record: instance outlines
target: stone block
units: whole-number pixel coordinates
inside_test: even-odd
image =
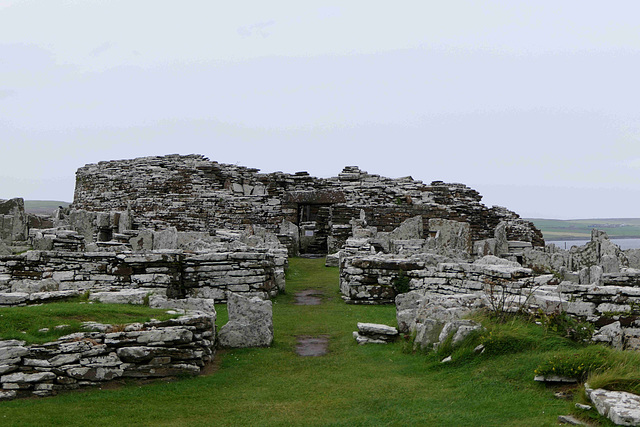
[[[257,297],[251,298],[244,297],[236,294],[230,293],[228,296],[228,302],[229,322],[221,328],[218,337],[221,346],[233,348],[244,347],[259,347],[270,346],[273,340],[272,305],[271,301],[264,301]]]

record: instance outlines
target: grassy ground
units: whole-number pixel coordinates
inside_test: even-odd
[[[167,314],[166,310],[149,308],[144,306],[117,304],[107,304],[80,302],[63,302],[21,307],[8,307],[0,308],[0,339],[13,339],[24,340],[30,343],[42,343],[52,341],[64,335],[80,331],[82,321],[95,321],[101,323],[116,325],[149,321],[152,317],[163,320],[177,316]],[[56,329],[58,325],[67,325],[67,327]],[[39,331],[46,327],[49,331]]]
[[[274,299],[275,342],[271,348],[232,350],[217,354],[217,371],[212,374],[173,382],[157,382],[143,386],[134,383],[116,389],[75,392],[44,399],[19,400],[0,403],[0,419],[4,425],[117,425],[121,424],[177,426],[190,425],[349,425],[508,426],[556,426],[557,415],[571,412],[572,403],[553,397],[553,390],[532,381],[535,369],[559,349],[570,351],[575,345],[556,336],[549,338],[542,328],[526,330],[514,324],[499,326],[491,333],[493,350],[481,357],[462,350],[449,365],[439,363],[441,355],[411,354],[403,343],[381,346],[357,346],[352,336],[358,321],[395,324],[395,306],[347,306],[339,297],[336,268],[325,268],[322,260],[292,259],[287,276],[287,294]],[[329,355],[303,358],[295,354],[296,335],[313,335],[326,334],[330,336]],[[310,288],[324,292],[323,304],[316,306],[293,306],[294,292]],[[225,323],[226,310],[220,306],[219,323]],[[514,336],[520,339],[518,346],[509,344]]]
[[[541,219],[530,219],[543,233],[545,240],[555,240],[590,239],[591,234],[591,230],[595,228],[606,232],[611,237],[627,238],[636,237],[640,237],[640,218],[628,218],[626,219],[589,219],[567,220]]]

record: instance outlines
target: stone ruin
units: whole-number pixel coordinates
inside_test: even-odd
[[[562,312],[593,323],[600,329],[593,338],[597,341],[605,341],[619,348],[640,349],[640,249],[622,251],[604,232],[593,230],[591,243],[564,251],[553,245],[538,247],[507,239],[506,223],[499,223],[491,240],[470,242],[468,224],[441,220],[429,220],[429,227],[436,232],[436,236],[420,239],[421,218],[409,219],[391,233],[379,233],[367,226],[364,215],[353,222],[353,237],[348,239],[345,246],[333,260],[337,260],[340,268],[340,289],[346,303],[363,304],[396,303],[400,332],[416,334],[416,345],[425,348],[438,343],[443,337],[439,335],[449,322],[454,322],[470,312],[469,307],[503,311],[540,310],[548,314]]]
[[[293,256],[298,253],[327,254],[340,250],[352,232],[351,221],[364,211],[369,225],[381,232],[391,232],[406,219],[420,215],[423,219],[423,238],[435,233],[427,226],[430,219],[444,219],[468,223],[472,242],[494,238],[494,228],[503,221],[510,225],[506,229],[509,240],[529,242],[532,246],[544,246],[542,235],[531,223],[519,219],[518,215],[501,207],[488,208],[480,203],[481,197],[477,192],[461,184],[451,184],[435,181],[428,185],[408,177],[393,179],[367,173],[354,166],[346,167],[336,178],[313,178],[306,172],[261,174],[258,169],[218,163],[199,155],[170,155],[98,163],[84,166],[77,171],[73,210],[91,212],[128,212],[134,230],[160,230],[174,226],[178,231],[209,232],[218,229],[242,230],[249,224],[260,227],[277,235]],[[111,218],[111,225],[104,221],[105,238],[117,219]]]
[[[27,216],[21,198],[0,204],[2,243],[0,247],[0,305],[23,305],[58,299],[88,292],[92,301],[146,303],[153,307],[171,308],[195,315],[215,316],[214,302],[230,301],[230,321],[219,336],[205,334],[209,348],[218,340],[232,347],[270,345],[273,335],[268,299],[285,290],[284,275],[288,257],[300,254],[327,255],[327,263],[340,267],[340,289],[346,303],[397,303],[399,331],[416,333],[416,345],[426,349],[452,334],[458,339],[478,328],[459,318],[470,310],[502,304],[502,309],[539,309],[549,312],[561,310],[603,326],[598,338],[626,348],[640,348],[640,323],[637,319],[640,277],[640,251],[622,251],[597,231],[588,245],[566,251],[545,244],[539,229],[505,208],[483,206],[480,194],[466,186],[435,181],[428,185],[409,177],[394,179],[373,175],[351,166],[333,178],[313,178],[307,172],[262,174],[256,169],[218,163],[199,155],[169,155],[89,164],[78,170],[73,204],[50,218]],[[58,364],[57,359],[24,364],[32,350],[15,350],[19,353],[2,373],[20,371],[0,379],[5,393],[17,389],[51,392],[51,378],[30,377],[33,366]],[[173,359],[155,352],[132,350],[143,364],[173,364]],[[126,357],[114,368],[125,373],[135,357]],[[70,385],[94,381],[71,373]],[[51,352],[52,357],[68,357],[63,353]],[[12,343],[11,348],[25,347],[20,343]],[[94,362],[83,359],[87,368]]]
[[[20,198],[4,216],[3,224],[22,224],[7,240],[25,239],[33,251],[0,257],[0,305],[34,303],[86,292],[101,293],[103,299],[138,301],[146,294],[174,299],[201,298],[225,302],[230,292],[267,299],[284,290],[284,274],[287,256],[301,253],[324,254],[357,245],[363,237],[375,234],[374,245],[382,245],[383,249],[405,253],[447,245],[453,255],[468,253],[475,245],[487,254],[501,251],[506,241],[519,242],[530,247],[543,245],[541,233],[531,223],[522,220],[514,213],[500,207],[488,208],[480,203],[481,195],[463,185],[436,181],[428,185],[410,178],[392,179],[369,174],[355,167],[347,167],[335,178],[313,178],[305,172],[260,174],[257,169],[217,163],[198,155],[171,155],[97,163],[78,169],[74,201],[71,207],[58,209],[51,220],[27,225]],[[495,229],[500,223],[502,232],[497,240]],[[103,294],[118,291],[118,297]]]

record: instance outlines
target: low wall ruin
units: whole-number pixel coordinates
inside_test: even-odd
[[[0,256],[0,305],[15,305],[36,302],[34,295],[47,299],[63,297],[88,291],[117,291],[125,289],[139,289],[173,298],[199,297],[225,302],[229,291],[267,299],[284,291],[284,272],[287,261],[286,249],[274,250],[253,247],[250,251],[190,253],[179,250],[169,250],[145,253],[117,252],[30,251],[22,255]]]
[[[628,269],[615,273],[604,273],[599,265],[591,268],[594,282],[585,284],[564,280],[551,274],[537,275],[530,269],[493,257],[486,257],[474,262],[442,262],[443,257],[427,254],[408,258],[391,255],[360,255],[341,259],[340,284],[343,297],[348,303],[361,304],[393,303],[399,292],[397,288],[398,277],[408,277],[407,291],[415,290],[431,294],[444,295],[467,294],[473,293],[487,295],[491,292],[503,292],[514,297],[530,297],[530,303],[541,307],[546,311],[565,310],[570,314],[596,320],[600,317],[625,316],[633,320],[640,315],[640,270]]]
[[[21,397],[53,395],[60,391],[98,385],[120,378],[134,378],[141,379],[173,377],[183,375],[198,375],[205,364],[213,359],[215,348],[215,314],[191,313],[175,319],[127,325],[122,332],[109,325],[94,324],[92,328],[100,330],[89,332],[81,332],[68,335],[50,343],[26,345],[24,341],[12,340],[0,341],[0,400],[8,400]]]

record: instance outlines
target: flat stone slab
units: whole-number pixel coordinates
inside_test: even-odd
[[[398,335],[398,330],[394,327],[382,324],[366,323],[362,323],[358,322],[357,325],[360,334],[365,335],[386,335],[394,337]]]
[[[326,355],[328,352],[329,335],[321,335],[319,336],[297,336],[296,354],[302,357],[314,357]]]
[[[321,297],[323,296],[322,292],[313,289],[310,289],[297,292],[296,291],[294,305],[321,305],[322,301]]]
[[[389,342],[388,341],[361,335],[358,332],[354,331],[353,336],[356,341],[359,345],[372,344],[386,344]]]
[[[587,394],[600,414],[607,417],[613,422],[618,425],[629,426],[640,426],[640,396],[626,392],[616,391],[612,391],[601,389],[592,390],[587,388]]]
[[[558,422],[562,424],[576,425],[580,426],[584,426],[588,425],[579,420],[571,415],[562,415],[558,416]]]
[[[534,381],[549,383],[576,383],[578,382],[577,378],[554,375],[548,375],[546,376],[542,375],[538,375],[534,377]]]

